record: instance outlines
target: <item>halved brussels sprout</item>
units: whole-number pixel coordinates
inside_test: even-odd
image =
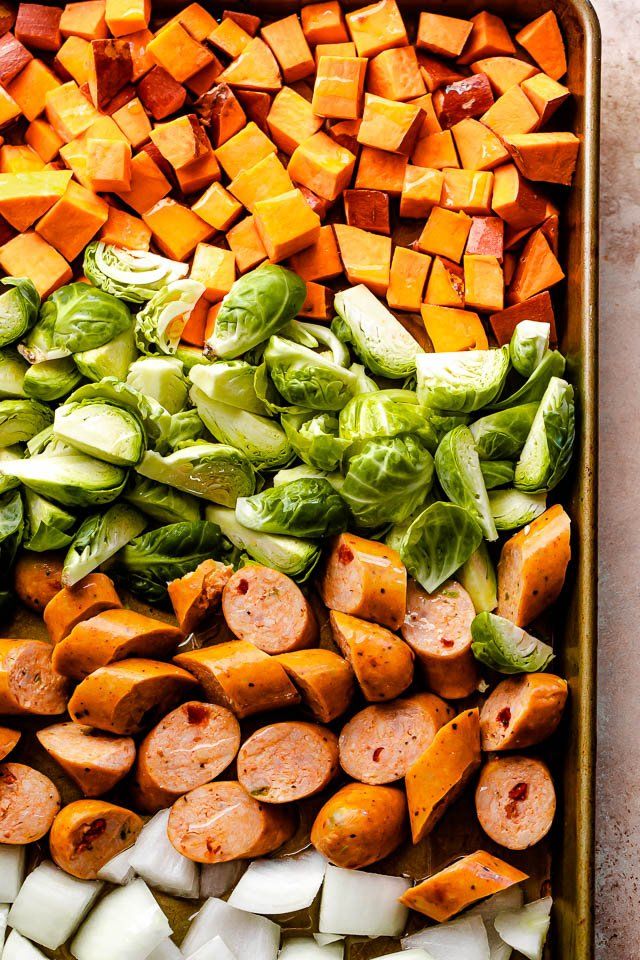
[[[486,544],[483,540],[478,547],[454,576],[465,589],[471,598],[476,612],[491,611],[495,609],[498,603],[497,592],[497,576]]]
[[[453,412],[474,412],[492,402],[502,389],[509,369],[509,346],[498,349],[461,352],[420,354],[417,359],[417,394],[420,402],[431,408]]]
[[[164,455],[186,445],[190,445],[200,440],[208,440],[206,429],[196,409],[186,409],[170,416],[169,421],[162,435],[155,444],[155,449]]]
[[[472,423],[470,428],[480,460],[504,460],[517,457],[521,451],[529,433],[538,407],[537,402],[508,408],[510,409],[490,414]]]
[[[509,395],[490,404],[489,410],[494,411],[506,410],[517,405],[527,404],[533,402],[540,401],[552,377],[562,377],[566,366],[565,358],[559,352],[548,350],[542,360],[525,383]]]
[[[147,524],[146,518],[131,506],[124,504],[115,504],[104,512],[88,516],[81,524],[65,557],[62,574],[62,584],[66,587],[71,587],[108,560],[135,537],[142,533]]]
[[[39,433],[52,423],[53,413],[48,407],[38,401],[32,399],[0,400],[0,447],[9,447],[15,444],[26,442]]]
[[[554,377],[550,381],[540,404],[527,439],[516,467],[514,484],[517,489],[529,492],[548,491],[554,489],[567,473],[570,464],[575,436],[574,389],[564,380]]]
[[[56,409],[54,420],[54,436],[84,454],[118,466],[132,466],[138,463],[143,453],[145,444],[143,430],[137,417],[129,411],[103,401],[85,401],[78,403],[68,403]]]
[[[290,403],[315,412],[340,410],[350,398],[362,392],[360,379],[357,373],[333,362],[322,354],[278,336],[272,336],[264,353],[264,359],[271,378],[277,390]]]
[[[65,449],[54,453],[44,452],[22,460],[4,463],[2,469],[5,475],[19,479],[24,486],[46,498],[68,506],[78,506],[87,507],[112,502],[121,494],[126,482],[126,471],[115,465]]]
[[[24,527],[24,519],[22,499],[18,491],[12,491],[0,496],[0,582],[5,583],[8,575],[13,565],[17,552],[22,540]]]
[[[524,320],[517,324],[510,343],[510,352],[511,362],[515,370],[524,377],[528,378],[540,364],[549,347],[550,333],[550,323],[528,320]]]
[[[124,381],[130,366],[135,360],[138,355],[133,327],[129,328],[105,344],[94,349],[75,353],[73,358],[78,369],[83,376],[92,381],[96,382],[108,377],[112,377],[119,381]]]
[[[107,343],[132,326],[132,318],[129,309],[121,300],[93,286],[78,282],[58,288],[42,305],[39,324],[31,331],[32,335],[40,326],[50,333],[50,343],[54,350],[62,350],[66,353],[75,353],[95,349]],[[56,359],[49,356],[41,359]]]
[[[6,290],[0,294],[0,348],[21,339],[37,321],[40,305],[40,297],[33,282],[26,278],[19,278],[7,276],[2,279],[1,284]]]
[[[254,381],[256,367],[242,360],[222,360],[213,363],[196,365],[190,372],[189,377],[192,383],[208,398],[262,416],[268,416],[268,411],[265,405],[258,397],[255,390]]]
[[[357,396],[350,400],[340,412],[339,418],[340,434],[342,438],[351,442],[410,434],[418,438],[431,453],[435,453],[438,443],[436,431],[426,419],[418,401],[416,393],[410,390],[388,389]]]
[[[82,379],[82,375],[77,368],[71,356],[60,359],[45,361],[31,365],[25,373],[24,382],[24,390],[27,396],[44,401],[53,401],[66,396],[77,386]]]
[[[30,490],[25,489],[25,503],[26,509],[23,545],[25,549],[37,552],[42,552],[61,549],[69,545],[73,539],[72,530],[76,523],[76,517],[72,514]]]
[[[478,456],[470,429],[465,426],[459,426],[447,434],[440,443],[435,455],[435,467],[440,485],[451,501],[465,508],[478,522],[486,538],[490,541],[496,540],[498,535],[489,504],[488,496]]]
[[[133,475],[122,497],[148,516],[162,524],[171,524],[177,522],[194,522],[200,519],[200,505],[198,500],[193,496],[162,483],[156,483],[144,477]]]
[[[330,483],[329,477],[335,478],[340,475],[332,474],[326,474],[324,471],[315,469],[304,464],[300,464],[294,467],[283,469],[274,474],[272,479],[274,488],[276,487],[306,479],[328,479]],[[339,489],[335,485],[333,489]]]
[[[427,406],[421,408],[424,417],[430,427],[436,434],[438,443],[449,432],[456,427],[462,425],[469,425],[472,416],[468,413],[453,413],[436,410]]]
[[[3,468],[5,463],[9,464],[14,461],[23,459],[23,455],[22,448],[18,445],[2,448],[0,448],[0,495],[10,490],[17,488],[20,484],[19,480],[13,477],[6,476]]]
[[[339,469],[344,455],[351,442],[338,436],[339,424],[337,418],[328,413],[314,415],[307,412],[303,414],[282,414],[281,422],[288,440],[295,453],[307,464],[319,470],[330,472]]]
[[[349,511],[344,501],[327,480],[306,478],[284,484],[238,500],[235,509],[236,520],[244,526],[260,532],[315,539],[342,532],[348,527]]]
[[[281,334],[285,339],[290,339],[312,349],[325,356],[333,362],[340,366],[347,367],[351,366],[351,357],[349,351],[342,341],[328,327],[313,323],[296,320],[291,322]]]
[[[89,401],[102,401],[106,403],[129,411],[137,417],[142,424],[145,432],[150,441],[160,441],[170,429],[171,415],[155,400],[142,394],[133,387],[112,377],[105,377],[99,382],[85,384],[77,389],[67,399],[67,404]]]
[[[17,351],[8,348],[0,351],[0,399],[18,398],[27,398],[24,389],[24,379],[29,365]]]
[[[515,489],[493,491],[489,493],[489,505],[498,531],[505,531],[518,529],[532,522],[546,510],[546,492],[532,494],[528,494]]]
[[[417,356],[423,353],[423,349],[381,301],[365,285],[359,285],[336,294],[334,303],[339,319],[333,321],[332,330],[341,340],[351,343],[356,354],[363,364],[375,374],[393,379],[402,379],[411,375],[415,370]]]
[[[143,357],[132,363],[125,381],[143,394],[154,399],[172,415],[184,409],[188,395],[188,384],[184,376],[182,362],[174,357]]]
[[[213,361],[204,355],[201,348],[187,345],[180,342],[174,355],[182,361],[185,371],[190,372],[195,366],[202,365],[208,365]]]
[[[139,350],[146,355],[175,354],[181,337],[190,315],[205,290],[204,284],[190,279],[174,280],[158,291],[137,314],[135,320],[135,329],[136,343]]]
[[[255,488],[255,473],[249,460],[240,450],[228,445],[199,442],[163,457],[156,452],[147,451],[137,469],[139,474],[157,482],[163,483],[206,500],[226,506],[233,507],[239,497],[252,495]]]
[[[500,487],[506,486],[513,483],[515,475],[515,462],[507,460],[508,461],[480,461],[480,468],[484,479],[485,487],[488,491]]]
[[[28,332],[26,336],[17,346],[18,352],[31,364],[67,357],[71,355],[71,350],[58,342],[54,344],[55,324],[56,314],[55,310],[51,310],[45,315],[41,313],[38,321]]]
[[[91,243],[85,248],[83,268],[85,274],[95,286],[121,299],[134,303],[143,303],[151,299],[157,291],[167,286],[167,284],[186,276],[188,272],[188,264],[171,260],[147,251],[127,249],[97,241]]]
[[[505,674],[513,674],[544,671],[554,657],[553,650],[549,645],[534,637],[507,619],[489,612],[482,612],[476,616],[471,625],[472,643],[472,652],[477,659],[492,669]]]

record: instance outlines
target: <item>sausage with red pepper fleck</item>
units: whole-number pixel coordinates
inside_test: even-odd
[[[334,640],[351,665],[364,697],[371,702],[390,700],[400,695],[412,683],[414,666],[412,652],[408,645],[386,628],[336,611],[330,611],[330,621]]]
[[[73,802],[64,807],[56,817],[51,828],[50,839],[51,855],[56,864],[68,873],[80,879],[95,879],[101,868],[120,852],[133,845],[142,827],[142,819],[132,811],[105,801],[85,799]]]
[[[250,795],[267,803],[284,803],[302,799],[317,793],[327,786],[339,770],[337,737],[331,730],[316,724],[301,722],[282,722],[263,727],[250,736],[241,747],[238,757],[238,780]]]
[[[50,779],[35,769],[19,763],[8,762],[0,765],[0,843],[13,844],[25,844],[38,840],[46,834],[60,808],[60,797],[57,789]]]
[[[476,811],[481,826],[491,839],[509,849],[524,850],[539,842],[550,831],[556,808],[556,797],[553,782],[547,766],[538,759],[510,755],[488,761],[481,771],[475,795]]]
[[[300,693],[304,705],[316,720],[322,723],[328,723],[345,712],[351,703],[354,690],[354,676],[350,665],[345,659],[332,651],[321,648],[316,648],[311,650],[297,651],[280,655],[275,658],[284,668],[288,676]]]
[[[564,679],[548,673],[534,673],[506,679],[498,684],[482,706],[480,717],[480,725],[483,749],[487,751],[498,751],[524,748],[538,744],[553,733],[559,724],[568,694],[568,685]]]
[[[405,796],[400,790],[390,787],[351,783],[342,788],[323,805],[314,822],[311,833],[311,843],[330,861],[341,868],[360,869],[382,859],[390,854],[400,845],[406,834],[407,812]]]
[[[22,640],[0,639],[0,714],[19,714],[56,715],[64,712],[67,705],[69,681],[52,668],[51,662],[52,648],[48,643],[35,640]]]

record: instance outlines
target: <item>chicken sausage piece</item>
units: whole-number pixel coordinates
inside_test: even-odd
[[[471,650],[472,639],[470,627],[475,615],[474,605],[469,595],[461,585],[452,580],[447,581],[430,595],[416,581],[410,580],[407,595],[407,611],[401,631],[405,640],[416,654],[424,669],[428,686],[435,694],[448,699],[465,698],[475,691],[479,678],[476,661]]]
[[[568,694],[568,686],[565,680],[552,674],[534,673],[506,679],[499,683],[483,704],[480,715],[482,746],[485,751],[497,751],[526,748],[539,743],[554,733],[559,724]]]
[[[15,564],[13,572],[15,592],[24,605],[40,614],[62,586],[61,580],[64,556],[56,552],[37,553],[25,551],[18,558]]]
[[[52,647],[47,643],[34,640],[22,640],[0,639],[0,714],[23,714],[54,715],[63,713],[66,709],[69,684],[68,680],[53,669],[51,663]]]
[[[363,868],[388,856],[401,844],[406,834],[407,809],[404,795],[400,790],[390,787],[352,783],[345,786],[326,802],[317,815],[311,830],[311,842],[329,861],[340,867],[354,869]]]
[[[233,568],[212,559],[206,559],[194,571],[168,583],[167,590],[180,628],[185,635],[206,627],[220,609],[223,589],[233,573]]]
[[[344,771],[355,780],[374,785],[391,783],[404,777],[410,767],[431,743],[440,727],[453,717],[454,710],[436,695],[424,693],[407,698],[370,706],[356,714],[343,728],[339,739],[340,763]]]
[[[178,799],[171,809],[167,829],[169,839],[178,852],[194,861],[202,863],[216,863],[259,857],[273,852],[292,836],[296,828],[296,818],[292,808],[262,803],[248,795],[238,781],[216,781],[197,788]]]
[[[475,902],[528,879],[528,875],[484,851],[480,850],[454,862],[449,866],[407,890],[399,899],[404,905],[425,915],[438,922],[444,922]]]
[[[238,755],[238,779],[246,791],[252,796],[266,803],[279,804],[299,800],[322,791],[339,772],[337,736],[327,728],[315,724],[302,722],[282,722],[263,727],[250,736],[242,746]]]
[[[405,617],[407,578],[406,570],[397,552],[383,543],[367,540],[350,533],[344,533],[335,539],[320,584],[320,591],[325,604],[331,609],[385,625],[393,630],[399,629]]]
[[[539,842],[550,831],[556,808],[556,796],[552,778],[546,765],[539,760],[521,756],[505,756],[488,761],[481,771],[475,795],[476,810],[479,822],[487,835],[497,843],[512,850],[524,850]]]
[[[560,596],[571,555],[570,540],[570,519],[560,504],[556,504],[531,523],[519,531],[504,544],[498,566],[498,606],[495,613],[523,627],[527,626]]]
[[[75,680],[81,680],[100,667],[130,657],[145,657],[153,659],[162,659],[172,654],[183,637],[181,631],[175,626],[128,609],[116,608],[98,614],[77,624],[65,638],[56,644],[52,657],[53,666],[58,672]]]
[[[400,695],[411,684],[413,677],[413,654],[407,644],[384,627],[335,611],[330,611],[330,622],[334,640],[351,665],[358,683],[365,698],[373,702],[390,700]]]
[[[261,712],[298,704],[300,698],[282,665],[251,643],[239,640],[226,642],[177,655],[173,661],[194,675],[201,685],[208,700],[230,709],[239,719]]]
[[[15,747],[19,741],[21,736],[21,732],[5,727],[0,727],[0,761],[4,759]]]
[[[310,647],[318,640],[318,626],[310,605],[300,589],[289,577],[275,570],[256,564],[252,564],[238,570],[229,580],[224,589],[222,600],[223,615],[233,634],[242,640],[249,641],[268,654],[279,654]]]
[[[232,763],[240,745],[240,726],[234,715],[227,709],[218,705],[189,700],[166,715],[154,729],[149,732],[139,747],[136,771],[136,794],[139,805],[147,812],[153,812],[171,805],[183,794],[214,779]]]
[[[60,807],[60,796],[56,787],[48,777],[31,767],[19,763],[7,762],[0,765],[0,843],[13,844],[26,844],[41,839],[48,831]]]
[[[55,594],[45,607],[43,616],[52,642],[56,644],[66,637],[77,624],[96,615],[105,610],[122,607],[121,602],[110,578],[100,573],[92,573],[81,580],[75,586],[62,588]]]
[[[426,836],[440,819],[449,805],[458,797],[475,771],[480,765],[481,756],[480,746],[479,714],[477,709],[465,710],[439,729],[432,742],[408,770],[406,776],[406,787],[413,842],[417,843]]]
[[[50,844],[51,855],[56,864],[68,873],[80,879],[95,879],[100,869],[111,859],[134,843],[143,825],[141,818],[132,811],[105,801],[87,799],[73,802],[64,807],[56,817],[51,827]]]
[[[85,797],[97,797],[109,791],[129,772],[135,760],[136,753],[134,741],[129,737],[119,737],[99,731],[85,725],[71,722],[64,722],[39,730],[36,735],[41,745],[76,784]]]
[[[100,668],[83,680],[76,688],[67,706],[72,720],[117,734],[128,735],[139,732],[165,714],[189,693],[197,683],[190,674],[172,665],[150,660],[133,658]]]
[[[299,651],[279,655],[276,659],[283,667],[300,694],[304,705],[316,720],[322,723],[328,723],[344,713],[350,705],[354,691],[354,676],[353,671],[347,660],[332,651],[319,648],[309,650]]]

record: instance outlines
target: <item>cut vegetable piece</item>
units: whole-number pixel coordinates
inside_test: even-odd
[[[322,884],[326,868],[326,859],[314,850],[307,850],[294,856],[269,860],[258,860],[253,862],[235,887],[228,901],[230,906],[258,914],[276,915],[293,913],[309,907],[315,898]]]
[[[252,960],[276,960],[280,939],[280,927],[266,918],[233,907],[220,899],[209,898],[196,914],[181,945],[181,950],[185,957],[190,957],[201,947],[214,937],[219,936],[237,958],[251,956]]]
[[[337,330],[339,336],[352,344],[360,360],[374,373],[395,379],[410,376],[415,369],[416,359],[423,351],[418,343],[367,287],[361,284],[338,294],[335,299],[335,308],[340,318]],[[345,256],[343,249],[345,231],[352,229],[354,241],[363,231],[336,225],[336,230],[343,260]]]
[[[379,1],[346,14],[347,26],[358,51],[358,55],[362,57],[372,57],[386,49],[401,46],[406,46],[408,42],[407,35],[401,13],[395,0],[377,0]]]
[[[6,960],[45,960],[45,955],[28,940],[24,938],[15,930],[12,930],[5,944],[2,956]]]
[[[346,224],[333,224],[345,272],[350,283],[356,285],[349,293],[359,299],[363,291],[369,290],[383,297],[389,287],[392,243],[391,238],[372,233]],[[398,330],[402,330],[401,339],[404,343],[413,339],[397,320]],[[387,309],[379,303],[378,320],[381,311]],[[335,300],[337,311],[341,294]],[[420,347],[416,344],[418,352]]]
[[[344,945],[339,942],[323,942],[321,934],[314,934],[314,937],[294,937],[286,939],[279,954],[279,960],[343,960],[344,952]]]
[[[4,904],[12,904],[17,897],[22,886],[25,872],[26,860],[26,845],[0,844],[0,902]]]
[[[397,900],[410,886],[410,881],[404,878],[346,869],[327,865],[320,908],[319,932],[371,937],[397,937],[403,932],[409,911]]]
[[[326,133],[319,131],[302,142],[292,154],[287,170],[292,180],[296,183],[301,184],[328,201],[334,201],[346,187],[350,184],[356,161],[354,154],[331,139]]]
[[[247,45],[238,58],[231,63],[218,78],[220,82],[227,83],[232,87],[270,92],[278,92],[282,86],[282,81],[278,64],[269,47],[262,39],[255,37]]]
[[[72,941],[70,949],[76,960],[113,960],[114,954],[121,960],[139,960],[147,955],[172,933],[169,922],[144,881],[139,879],[109,893],[92,912]]]
[[[61,946],[75,931],[95,900],[102,886],[99,882],[78,880],[48,861],[39,864],[27,877],[10,911],[9,924],[21,934],[41,945],[53,950]]]
[[[546,897],[539,900],[528,903],[519,910],[509,910],[499,913],[494,920],[495,928],[503,940],[530,960],[541,960],[543,950],[550,924],[550,913],[553,901],[551,897]]]
[[[129,859],[130,865],[137,874],[154,888],[174,896],[197,900],[199,894],[199,877],[197,865],[180,854],[170,842],[167,836],[167,825],[169,817],[169,810],[162,810],[147,822],[139,835]]]
[[[248,867],[248,862],[240,860],[214,864],[202,864],[201,869],[200,896],[205,899],[219,897],[233,889]]]
[[[71,176],[70,171],[47,170],[25,173],[0,173],[0,213],[18,232],[24,232],[40,217],[44,214],[61,198],[68,186]]]
[[[465,960],[497,960],[490,951],[488,937],[483,920],[479,917],[466,915],[461,919],[448,923],[431,926],[402,939],[403,957],[409,957],[414,949],[425,949],[432,960],[460,960],[463,956]]]
[[[565,75],[567,68],[566,51],[563,37],[554,11],[550,10],[530,23],[516,34],[516,40],[530,55],[547,75],[555,80],[559,80]]]
[[[477,615],[471,627],[473,639],[472,650],[477,659],[493,669],[506,674],[543,671],[554,657],[552,647],[531,635],[505,618],[489,612],[484,612]]]
[[[499,350],[479,350],[466,353],[455,353],[419,354],[416,360],[418,381],[417,391],[420,401],[435,409],[465,412],[473,412],[489,404],[501,392],[510,364],[508,348],[503,347]]]
[[[130,883],[134,878],[135,874],[130,864],[130,859],[134,849],[133,846],[122,851],[106,863],[98,872],[98,879],[119,885],[124,885]]]

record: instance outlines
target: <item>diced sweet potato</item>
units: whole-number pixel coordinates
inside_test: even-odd
[[[235,279],[235,256],[233,252],[207,243],[199,243],[196,248],[189,277],[202,283],[206,289],[204,295],[210,302],[216,302],[222,299],[229,291]]]
[[[181,169],[210,151],[210,146],[205,133],[197,117],[192,113],[155,126],[150,135],[152,141],[160,152],[176,171]]]
[[[490,170],[508,161],[510,156],[508,151],[498,137],[482,123],[477,120],[469,118],[456,123],[451,129],[461,164],[464,169],[481,171]]]
[[[130,189],[126,191],[119,191],[118,194],[124,202],[134,209],[140,215],[144,214],[167,196],[171,189],[171,185],[160,169],[147,152],[143,150],[132,158],[130,169],[131,176]]]
[[[277,62],[270,48],[261,38],[255,37],[247,46],[241,55],[228,66],[220,77],[221,81],[227,83],[231,86],[255,90],[263,90],[269,92],[277,92],[282,86],[280,70]]]
[[[238,57],[252,40],[251,34],[246,31],[234,20],[228,18],[222,20],[220,24],[216,24],[208,37],[209,42],[220,51],[231,59]]]
[[[55,158],[64,142],[52,127],[44,120],[36,119],[30,124],[25,133],[25,140],[39,156],[44,163],[48,163]]]
[[[538,112],[519,86],[513,86],[498,99],[481,118],[482,122],[501,138],[510,134],[529,133],[536,129],[539,123]]]
[[[255,226],[269,258],[273,262],[278,262],[289,257],[315,242],[319,235],[321,224],[319,216],[308,206],[299,190],[295,189],[286,193],[256,202],[254,216]]]
[[[105,0],[76,0],[76,2],[70,2],[66,4],[61,17],[59,26],[62,37],[77,36],[88,41],[106,38],[108,33],[105,16]]]
[[[270,23],[262,28],[262,36],[271,49],[279,64],[283,76],[286,82],[290,83],[308,76],[314,72],[315,66],[312,54],[296,13],[285,18]]]
[[[60,23],[63,11],[60,7],[23,2],[19,4],[17,18],[15,24],[15,35],[19,41],[28,47],[40,50],[57,52],[62,43],[62,38],[60,30]]]
[[[368,92],[390,100],[405,101],[412,101],[426,94],[426,87],[419,66],[415,51],[412,46],[406,46],[384,51],[369,61],[367,80],[367,88]]]
[[[275,97],[271,106],[267,119],[268,126],[271,136],[277,147],[290,156],[300,144],[319,130],[322,125],[322,118],[314,113],[311,104],[295,91],[289,87],[284,87]]]
[[[74,79],[79,86],[89,82],[92,71],[92,56],[91,43],[79,37],[71,36],[66,39],[58,51],[53,63],[57,73],[64,79]]]
[[[336,0],[325,0],[327,1],[303,6],[300,13],[303,33],[309,45],[342,43],[349,39],[340,3]]]
[[[440,56],[455,58],[461,54],[474,26],[471,21],[433,13],[421,12],[419,21],[416,45],[421,48]]]
[[[107,25],[113,36],[119,37],[148,28],[151,11],[151,0],[106,0],[105,16]]]
[[[412,162],[417,166],[441,170],[448,168],[456,168],[460,165],[452,133],[449,129],[438,133],[430,134],[419,139],[416,143],[411,156]]]
[[[211,52],[201,44],[197,42],[178,21],[158,34],[147,44],[147,51],[157,64],[165,70],[177,83],[181,84],[209,64],[213,58]]]
[[[0,265],[6,274],[16,276],[28,276],[33,282],[38,292],[43,300],[59,287],[71,281],[72,273],[70,266],[62,256],[36,232],[26,232],[18,235],[0,247]]]
[[[331,225],[321,226],[317,240],[305,249],[293,255],[291,259],[291,269],[308,282],[326,280],[339,276],[342,272],[342,266],[334,231]]]
[[[100,110],[104,110],[109,103],[125,86],[131,82],[133,75],[133,69],[130,44],[126,41],[114,39],[93,40],[91,46],[92,50],[93,66],[90,76],[89,84],[92,98],[94,103]]]
[[[541,226],[541,230],[545,234],[553,252],[556,257],[558,256],[559,248],[559,218],[558,214],[553,214],[547,217]]]
[[[197,97],[201,97],[212,89],[219,77],[224,72],[224,67],[220,60],[213,54],[212,59],[209,64],[198,71],[185,81],[185,85],[192,94]]]
[[[218,182],[214,182],[206,191],[192,206],[192,210],[202,219],[217,231],[226,231],[235,222],[242,212],[242,204]]]
[[[185,196],[202,190],[210,186],[213,182],[221,179],[221,171],[213,150],[209,148],[203,155],[189,163],[175,172],[180,190]]]
[[[323,43],[316,46],[314,52],[314,58],[316,65],[316,70],[320,59],[323,56],[346,57],[353,58],[357,57],[356,45],[350,41],[338,43]],[[309,8],[303,7],[303,11]]]
[[[200,98],[196,106],[199,115],[203,123],[209,128],[214,148],[220,147],[236,134],[240,132],[246,124],[247,118],[243,109],[234,93],[228,85],[223,83],[217,83],[213,89],[209,91]]]
[[[0,85],[6,87],[34,57],[19,40],[12,33],[7,33],[0,38]]]
[[[270,154],[276,154],[276,146],[257,126],[254,122],[249,122],[245,127],[232,137],[227,140],[215,151],[217,159],[227,175],[233,179],[244,169],[250,168]]]
[[[131,148],[129,144],[121,141],[108,140],[95,138],[89,138],[87,142],[87,155],[88,159],[87,172],[96,190],[108,191],[127,191],[131,185]]]
[[[319,131],[301,143],[294,152],[289,162],[288,171],[292,180],[305,186],[324,199],[331,201],[337,198],[350,183],[356,160],[354,155],[336,143],[325,132]]]
[[[361,151],[355,183],[355,188],[364,189],[385,190],[390,196],[400,196],[403,188],[405,173],[408,162],[407,157],[399,154],[394,154],[371,147],[363,147]]]
[[[187,322],[180,337],[180,342],[190,346],[203,347],[205,340],[205,333],[208,315],[211,307],[211,302],[203,295],[197,302],[189,315]],[[221,301],[217,301],[217,307]]]
[[[404,247],[396,246],[391,263],[389,285],[387,291],[387,301],[389,306],[394,309],[416,312],[420,311],[423,293],[432,257]]]
[[[195,345],[204,345],[204,342],[210,339],[214,332],[216,319],[221,306],[222,301],[210,306],[207,312],[205,323],[203,338],[203,344],[199,343]]]
[[[395,0],[377,0],[377,2],[346,14],[347,27],[356,46],[358,55],[362,57],[372,57],[384,50],[400,46],[406,46],[408,42],[405,26],[399,9]]]
[[[366,94],[362,121],[358,133],[358,142],[364,145],[408,156],[412,153],[421,125],[421,109],[414,105],[390,100],[370,94]]]
[[[320,57],[315,83],[312,102],[313,112],[319,116],[343,119],[355,119],[361,116],[365,77],[367,66],[366,59],[359,57],[329,57]]]
[[[504,251],[504,222],[498,217],[472,217],[472,224],[467,243],[466,254],[495,256],[502,263]]]
[[[260,17],[254,14],[250,14],[244,11],[232,10],[223,10],[222,19],[232,19],[254,38],[257,34],[261,25],[261,21]]]
[[[317,213],[321,220],[325,218],[333,202],[319,196],[302,184],[297,185],[305,201],[313,211]]]
[[[516,48],[502,19],[486,11],[482,11],[471,18],[473,29],[460,57],[459,62],[466,65],[470,64],[477,60],[494,56],[510,56],[516,53]]]
[[[165,198],[143,214],[143,219],[152,232],[154,241],[165,255],[175,260],[184,261],[194,252],[198,244],[209,239],[213,232],[212,228],[188,208],[169,198]]]
[[[19,145],[5,144],[0,147],[0,173],[26,173],[44,169],[45,164],[38,154],[29,145]]]
[[[464,78],[461,73],[443,61],[433,56],[422,51],[418,51],[417,55],[422,76],[428,91],[432,93],[442,87],[459,81]]]
[[[137,82],[154,67],[154,60],[147,51],[148,44],[153,39],[153,35],[147,28],[143,28],[127,34],[121,37],[129,43],[131,50],[133,69],[133,81]]]
[[[253,214],[258,201],[279,196],[294,189],[290,176],[275,153],[270,153],[256,164],[251,167],[243,169],[229,184],[229,191]]]
[[[186,98],[186,89],[172,77],[163,67],[156,65],[140,80],[137,89],[139,97],[147,111],[152,115],[155,120],[163,120],[179,110],[184,105]]]
[[[331,289],[315,282],[309,281],[306,283],[307,291],[307,296],[299,312],[298,316],[310,319],[326,321],[332,318],[334,295]]]
[[[424,304],[421,309],[422,317],[427,332],[436,352],[454,352],[478,349],[483,350],[488,349],[488,341],[479,315],[474,312],[460,309]]]
[[[420,107],[422,112],[421,117],[421,126],[418,137],[420,139],[431,134],[441,132],[442,128],[437,117],[433,103],[433,94],[428,93],[409,102]]]
[[[520,303],[553,286],[563,280],[565,275],[542,230],[538,229],[531,236],[527,242],[520,258],[516,271],[509,288],[508,301],[511,305]]]
[[[494,187],[492,201],[492,208],[494,212],[516,230],[527,230],[540,224],[546,217],[546,200],[533,189],[524,179],[514,164],[507,164],[496,169],[494,176]]]
[[[25,231],[57,201],[63,196],[72,174],[66,171],[55,171],[41,170],[29,173],[9,174],[0,174],[0,215],[19,231]]]
[[[581,141],[572,133],[551,132],[513,135],[504,137],[504,142],[521,174],[529,180],[571,185],[577,162]]]
[[[263,132],[268,133],[268,129],[267,118],[271,108],[272,100],[272,95],[264,91],[248,90],[238,88],[236,91],[236,96],[248,119],[253,121]]]
[[[523,320],[532,320],[550,324],[550,346],[557,346],[557,335],[554,312],[550,292],[546,290],[521,303],[510,306],[500,312],[491,315],[489,319],[493,332],[499,346],[510,343],[517,324]]]
[[[137,149],[148,140],[152,129],[148,116],[137,96],[112,114],[114,120],[126,137],[133,149]]]
[[[35,230],[68,260],[72,261],[78,256],[107,220],[109,208],[104,200],[82,186],[72,181],[61,199],[40,219]]]
[[[353,120],[340,120],[328,121],[326,124],[326,130],[330,137],[357,157],[361,149],[360,145],[357,140],[357,136],[361,123],[361,119]]]
[[[400,213],[401,217],[418,218],[426,217],[433,207],[440,204],[444,179],[442,171],[410,165],[406,166],[400,202]]]
[[[465,287],[463,270],[457,265],[441,257],[435,257],[433,263],[424,299],[425,303],[432,305],[463,308],[465,304]]]
[[[196,2],[189,4],[178,12],[173,18],[163,25],[162,30],[177,21],[186,28],[193,37],[200,42],[204,41],[211,33],[215,29],[217,24],[215,18],[200,4]]]
[[[529,24],[516,34],[516,40],[529,54],[545,73],[554,80],[559,80],[566,74],[567,68],[566,51],[556,14],[550,10]]]
[[[101,117],[91,102],[85,98],[74,81],[69,82],[51,90],[46,94],[46,113],[48,121],[56,132],[65,142],[69,142],[85,132]]]
[[[464,261],[465,305],[482,312],[496,312],[502,310],[504,305],[504,281],[502,269],[496,257],[485,255],[471,255],[465,254]]]
[[[244,273],[254,268],[267,259],[267,253],[256,228],[253,216],[249,216],[240,221],[227,232],[226,238],[230,248],[236,256],[236,265],[239,273]]]
[[[539,72],[537,67],[515,57],[495,56],[476,61],[471,66],[472,72],[485,74],[488,78],[495,96],[499,97],[508,91],[512,86],[519,85]]]
[[[441,205],[447,209],[480,215],[490,213],[494,179],[493,173],[459,169],[445,169],[443,185]]]
[[[426,224],[417,242],[417,247],[420,251],[444,257],[455,262],[460,263],[471,227],[472,219],[464,212],[454,212],[438,206],[432,209]]]
[[[0,109],[0,124],[6,123],[8,119],[13,119],[21,111],[29,122],[35,119],[45,110],[47,93],[62,85],[50,69],[38,59],[32,59],[7,87],[6,94],[17,104],[19,109],[10,116],[7,107]]]
[[[543,73],[538,73],[521,83],[522,89],[533,105],[539,116],[541,126],[545,125],[557,110],[571,95],[569,89]]]
[[[375,190],[350,189],[344,191],[343,198],[346,221],[348,225],[358,227],[375,233],[390,234],[389,197],[388,193]]]
[[[436,91],[433,97],[433,102],[439,122],[443,129],[448,129],[466,118],[476,118],[484,115],[494,103],[494,98],[488,78],[483,74],[477,74],[452,83]]]
[[[389,286],[392,242],[390,238],[378,234],[374,234],[345,224],[335,224],[334,228],[339,249],[345,272],[350,283],[355,285],[361,283],[380,296],[384,296]]]
[[[100,232],[100,239],[105,243],[136,250],[148,250],[152,232],[142,220],[114,206],[108,206],[108,217]]]

